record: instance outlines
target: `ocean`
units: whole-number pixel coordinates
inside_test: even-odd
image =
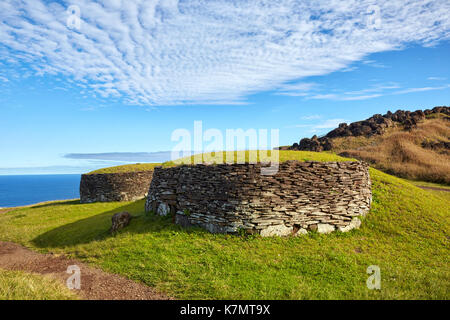
[[[0,207],[11,207],[28,205],[45,201],[71,199],[79,198],[79,187],[81,175],[77,174],[61,174],[59,175],[0,175]]]

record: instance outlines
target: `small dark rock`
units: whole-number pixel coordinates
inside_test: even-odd
[[[111,233],[116,232],[121,229],[122,229],[128,225],[131,219],[131,215],[127,212],[119,212],[121,213],[117,213],[112,216],[112,225],[110,231]]]

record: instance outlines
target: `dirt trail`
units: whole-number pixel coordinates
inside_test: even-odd
[[[441,191],[450,192],[450,189],[436,187],[422,186],[418,186],[418,187],[426,190],[430,190]]]
[[[14,243],[8,242],[0,242],[0,269],[23,271],[40,274],[47,275],[59,280],[65,285],[66,281],[72,275],[67,273],[68,266],[72,265],[76,265],[80,268],[81,274],[81,290],[74,290],[82,299],[91,300],[163,300],[169,298],[163,294],[157,292],[152,288],[125,278],[118,275],[107,273],[101,270],[88,266],[81,262],[58,255],[37,253]]]

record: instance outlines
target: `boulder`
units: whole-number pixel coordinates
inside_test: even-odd
[[[110,229],[110,231],[111,233],[116,232],[121,229],[122,229],[128,225],[132,217],[131,216],[128,212],[119,212],[121,213],[117,213],[112,216],[112,225]]]
[[[157,210],[157,214],[161,216],[167,216],[170,212],[170,207],[167,203],[163,202],[159,204]]]
[[[295,236],[300,236],[308,234],[308,231],[306,229],[302,228],[300,228],[295,234]]]
[[[335,230],[335,226],[328,224],[318,224],[317,227],[317,232],[325,234],[333,232]]]
[[[361,220],[359,218],[355,217],[354,217],[350,223],[350,224],[344,227],[339,227],[338,229],[342,232],[347,232],[353,229],[359,229],[359,228],[361,225]]]
[[[279,236],[287,236],[293,233],[293,227],[287,227],[284,225],[272,225],[274,226],[270,226],[265,229],[261,230],[260,236],[261,235],[262,237]]]
[[[188,216],[183,212],[182,211],[178,211],[176,214],[175,219],[175,223],[183,227],[183,228],[187,228],[192,226],[192,225],[189,220]]]

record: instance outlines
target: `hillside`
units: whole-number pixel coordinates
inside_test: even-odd
[[[144,201],[82,204],[77,201],[64,201],[16,209],[0,214],[0,241],[12,241],[41,252],[62,253],[110,272],[120,274],[153,287],[175,298],[198,299],[447,299],[450,284],[448,240],[450,236],[449,214],[450,210],[448,200],[431,190],[423,190],[406,181],[371,168],[370,173],[373,185],[373,201],[371,210],[365,218],[360,229],[344,233],[322,235],[313,232],[303,237],[270,238],[234,236],[221,234],[212,234],[199,228],[185,229],[172,223],[172,218],[144,214]],[[122,211],[129,211],[134,217],[127,228],[115,235],[108,234],[112,214]],[[325,153],[280,151],[281,160],[300,159],[329,161],[334,156]],[[381,268],[382,290],[370,290],[366,288],[367,268],[371,265],[377,265]]]
[[[89,172],[88,175],[100,174],[119,173],[132,172],[151,171],[157,166],[158,166],[162,165],[159,163],[138,163],[134,164],[130,164],[118,166],[104,168]]]
[[[369,162],[374,167],[391,174],[410,179],[450,184],[450,107],[437,107],[431,110],[410,112],[399,110],[394,113],[389,112],[384,115],[376,115],[366,120],[353,123],[348,125],[344,123],[324,136],[319,138],[315,136],[310,139],[306,138],[286,149],[295,150],[328,151],[344,156],[351,157]]]

